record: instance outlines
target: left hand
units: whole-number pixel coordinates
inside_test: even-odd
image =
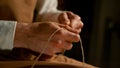
[[[58,20],[60,24],[63,24],[68,25],[72,28],[78,32],[76,33],[80,33],[83,26],[83,24],[80,17],[72,12],[68,11],[62,13],[58,16]]]

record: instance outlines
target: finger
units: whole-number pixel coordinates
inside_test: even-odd
[[[70,50],[72,47],[72,42],[69,42],[62,39],[56,39],[55,41],[55,38],[53,42],[52,40],[52,45],[56,47],[57,48],[61,49]]]
[[[48,46],[48,48],[47,46],[43,53],[49,55],[54,55],[55,53],[59,53],[63,51],[63,49],[61,48],[56,47],[56,45],[55,44],[51,44],[51,42]]]
[[[78,33],[78,31],[77,30],[72,28],[68,25],[59,24],[61,25],[58,25],[62,28],[66,29],[71,32]]]
[[[81,31],[82,26],[83,28],[83,22],[82,22],[80,17],[77,15],[71,12],[67,12],[69,18],[71,23],[70,22],[70,27],[71,27],[77,31],[79,34]]]
[[[72,42],[64,41],[62,41],[63,45],[62,44],[63,48],[63,49],[68,50],[69,50],[73,47]]]
[[[77,28],[83,28],[84,25],[82,21],[80,20],[77,21],[81,23],[78,24],[81,25]]]
[[[61,14],[60,14],[58,18],[58,19],[61,24],[65,24],[66,25],[70,24],[70,21],[67,14],[65,12]]]
[[[79,33],[83,26],[83,25],[82,21],[78,20],[71,20],[71,22],[70,26]]]
[[[80,16],[77,15],[72,12],[68,11],[67,14],[69,19],[71,20],[72,19],[81,20]]]
[[[69,31],[65,29],[62,29],[58,31],[56,35],[61,39],[64,39],[65,41],[74,42],[78,42],[80,39],[79,34],[74,33]]]

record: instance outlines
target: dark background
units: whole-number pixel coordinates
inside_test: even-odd
[[[84,24],[84,26],[81,33],[80,34],[82,38],[83,44],[85,55],[85,61],[90,64],[97,66],[101,68],[120,68],[120,59],[119,61],[120,53],[119,55],[120,49],[120,6],[120,0],[62,0],[61,4],[60,4],[62,8],[60,9],[64,10],[71,11],[80,16]],[[79,43],[72,43],[74,44],[74,48],[73,46],[72,50],[66,52],[65,55],[67,55],[69,57],[76,59],[80,61],[82,61],[81,50]]]
[[[80,33],[82,41],[84,46],[85,56],[86,62],[88,58],[88,56],[87,58],[88,54],[90,41],[91,29],[92,31],[93,17],[94,13],[92,12],[94,12],[94,8],[95,0],[90,0],[92,1],[88,0],[81,0],[83,1],[79,0],[68,0],[70,1],[66,0],[63,0],[61,6],[63,7],[62,10],[71,11],[80,16],[84,24],[84,26],[81,33]],[[73,42],[74,46],[71,51],[67,51],[66,54],[68,56],[74,58],[78,60],[81,60],[82,62],[81,51],[80,44],[78,43],[74,43]]]

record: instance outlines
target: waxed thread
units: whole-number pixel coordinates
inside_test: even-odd
[[[84,50],[81,37],[80,35],[80,39],[79,43],[81,48],[82,56],[82,65],[83,67],[81,68],[85,68],[85,61]],[[66,50],[65,49],[62,53],[63,56],[64,54]],[[59,56],[59,55],[58,54],[58,56]]]
[[[57,32],[62,29],[58,29],[56,30],[52,33],[48,39],[46,46],[45,46],[41,52],[37,57],[31,67],[32,68],[34,68],[35,64],[37,63],[39,59],[42,55],[46,49],[48,44],[52,38],[55,34]],[[81,38],[80,36],[80,43],[82,54],[82,58],[83,68],[85,67],[84,63],[85,63],[84,51]],[[65,49],[62,53],[62,56],[65,52]]]
[[[58,29],[56,30],[52,33],[48,39],[47,43],[41,52],[35,60],[32,66],[31,67],[31,68],[35,68],[34,67],[38,60],[44,52],[46,49],[48,44],[56,32],[57,32],[61,29]]]
[[[84,50],[81,37],[80,35],[80,42],[79,43],[81,47],[82,56],[82,60],[83,68],[85,68],[85,61]]]

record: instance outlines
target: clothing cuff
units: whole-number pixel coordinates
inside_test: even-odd
[[[15,21],[0,21],[0,49],[9,50],[11,50],[13,48],[14,40],[15,31],[17,22]]]

